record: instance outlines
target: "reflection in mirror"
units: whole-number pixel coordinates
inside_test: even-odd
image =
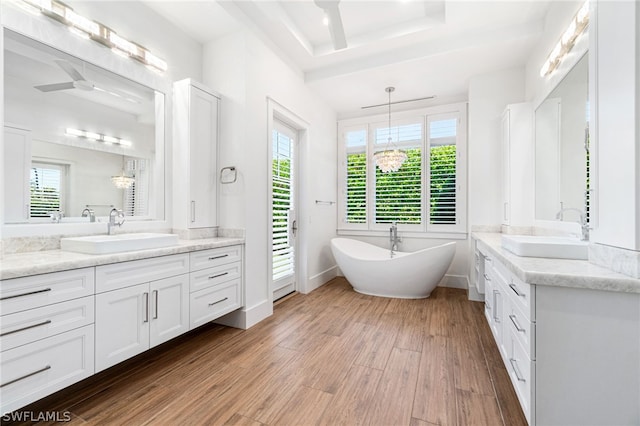
[[[537,220],[562,220],[574,222],[580,219],[578,212],[574,210],[569,210],[557,216],[562,209],[575,209],[588,213],[587,199],[588,179],[588,58],[586,53],[535,111],[535,216]]]
[[[127,216],[139,219],[160,219],[164,216],[152,200],[153,194],[165,191],[156,182],[163,182],[154,178],[156,153],[164,149],[164,120],[164,99],[163,94],[36,41],[6,29],[4,33],[5,155],[5,223],[32,223],[58,221],[90,221],[107,215],[112,207],[122,209]],[[125,175],[126,183],[116,186],[114,177]]]

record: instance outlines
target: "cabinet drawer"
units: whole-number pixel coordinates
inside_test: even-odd
[[[200,326],[234,310],[241,307],[240,279],[236,279],[219,285],[214,287],[208,288],[195,292],[190,295],[190,329]]]
[[[0,333],[0,348],[4,351],[45,338],[49,337],[90,324],[94,323],[94,296],[81,298],[3,316],[1,320]]]
[[[200,251],[190,253],[190,259],[191,271],[195,271],[225,264],[241,261],[242,257],[242,245],[235,245],[233,246],[223,247]]]
[[[494,262],[494,268],[499,274],[505,278],[505,288],[508,292],[510,299],[521,309],[523,314],[531,321],[535,321],[535,288],[536,287],[522,281],[517,277],[503,265],[499,262]]]
[[[524,315],[519,307],[511,301],[508,306],[505,317],[505,321],[513,336],[515,336],[522,346],[525,351],[527,356],[532,360],[535,360],[535,323],[533,323]]]
[[[521,405],[526,418],[531,425],[532,406],[533,402],[534,388],[533,378],[535,377],[535,363],[531,360],[513,332],[510,332],[510,338],[509,351],[507,359],[506,367]]]
[[[190,273],[190,291],[193,292],[219,284],[228,281],[240,278],[242,274],[242,266],[241,262],[234,262],[236,263],[227,264]]]
[[[2,360],[0,364],[0,400],[2,404],[1,410],[3,414],[12,411],[94,374],[94,330],[92,324],[80,328],[6,351],[2,353]]]
[[[51,304],[91,295],[95,293],[94,268],[79,269],[12,279],[0,281],[0,311],[4,315],[35,308]]]
[[[188,273],[189,269],[189,254],[180,254],[178,255],[164,256],[100,266],[96,267],[96,293],[100,293],[160,279],[183,274]]]

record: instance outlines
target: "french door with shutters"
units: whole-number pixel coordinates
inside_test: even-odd
[[[274,120],[272,135],[272,234],[273,274],[272,278],[273,284],[273,300],[276,300],[296,290],[296,233],[297,229],[296,206],[296,163],[295,159],[297,132],[278,120]]]

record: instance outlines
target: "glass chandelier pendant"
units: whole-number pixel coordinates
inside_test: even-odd
[[[120,189],[126,189],[130,187],[131,187],[135,180],[134,178],[126,175],[124,169],[123,169],[120,175],[113,176],[112,175],[111,180],[114,185],[115,186]]]
[[[392,149],[391,124],[391,93],[396,89],[393,87],[388,87],[384,90],[388,93],[388,127],[389,137],[388,137],[386,149],[375,153],[373,157],[376,164],[383,173],[395,172],[399,170],[408,157],[405,151],[396,148]]]
[[[398,171],[401,167],[403,163],[408,159],[407,155],[404,151],[397,149],[392,150],[387,150],[378,152],[374,154],[374,159],[377,165],[383,173],[394,172]]]

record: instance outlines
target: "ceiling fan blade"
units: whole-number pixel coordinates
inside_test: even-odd
[[[35,86],[33,87],[43,92],[48,92],[55,91],[72,89],[75,87],[74,82],[67,82],[63,83],[49,84],[45,85]]]
[[[78,71],[68,62],[64,60],[55,60],[53,61],[68,74],[75,81],[82,81],[86,80],[79,71]]]
[[[342,21],[339,9],[339,0],[314,0],[315,4],[319,7],[324,10],[329,21],[329,31],[333,43],[334,49],[338,50],[346,48],[347,46],[346,38]]]
[[[333,44],[333,45],[336,50],[345,49],[347,46],[346,38],[343,25],[340,13],[337,2],[334,5],[326,9],[325,10],[327,14],[329,21],[329,29]]]

